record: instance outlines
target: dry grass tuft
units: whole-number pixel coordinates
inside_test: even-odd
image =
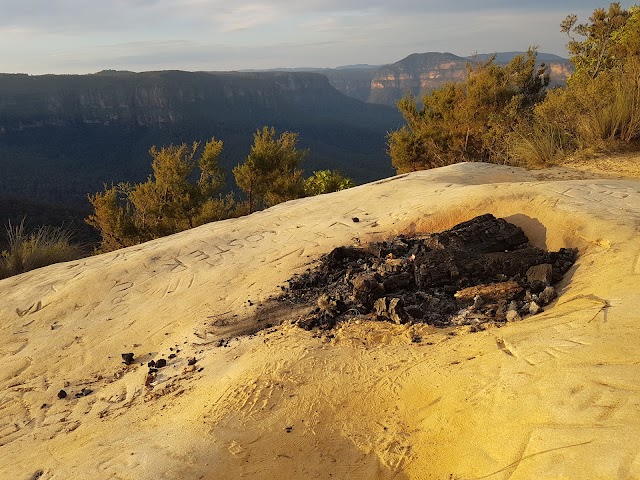
[[[73,232],[64,228],[43,226],[28,234],[24,220],[18,225],[14,226],[9,223],[6,228],[7,249],[0,253],[0,278],[4,278],[56,263],[74,260],[83,256],[82,248],[72,243]]]

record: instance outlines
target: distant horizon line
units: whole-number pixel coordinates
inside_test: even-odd
[[[512,51],[503,51],[476,53],[464,56],[449,52],[436,51],[418,52],[413,52],[394,62],[377,64],[359,63],[340,65],[334,67],[326,66],[298,66],[288,67],[282,66],[276,67],[254,68],[244,68],[221,70],[167,68],[161,69],[135,70],[112,68],[104,68],[100,70],[82,73],[42,73],[14,72],[0,72],[0,75],[23,75],[31,77],[40,76],[58,75],[63,76],[72,76],[93,75],[105,72],[129,73],[136,74],[141,73],[177,71],[195,73],[231,73],[235,72],[242,73],[289,71],[336,70],[345,69],[373,69],[395,64],[413,55],[438,54],[449,54],[467,60],[471,59],[475,56],[485,56],[505,54],[523,54],[527,51],[515,50]],[[563,61],[569,61],[569,59],[560,55],[546,52],[538,51],[538,55],[551,56]]]

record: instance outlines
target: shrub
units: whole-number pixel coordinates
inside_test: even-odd
[[[336,170],[322,170],[316,172],[304,181],[304,191],[305,195],[310,196],[334,192],[354,187],[354,183],[350,178],[346,177]]]
[[[536,123],[546,123],[553,129],[562,131],[564,137],[573,139],[573,147],[598,149],[612,147],[619,143],[629,143],[640,138],[640,61],[636,58],[629,58],[615,68],[601,72],[597,77],[593,78],[585,75],[572,78],[565,89],[560,89],[550,92],[542,103],[535,108]]]
[[[531,117],[534,105],[543,98],[549,79],[544,66],[539,68],[536,63],[536,51],[532,48],[524,55],[517,55],[508,65],[502,66],[495,64],[495,56],[486,62],[469,66],[466,82],[446,85],[422,97],[422,107],[418,108],[414,97],[408,96],[398,101],[398,107],[406,121],[406,126],[388,134],[388,152],[398,173],[403,173],[421,169],[438,167],[461,161],[478,161],[503,162],[508,159],[508,135]]]
[[[250,213],[265,206],[269,207],[282,202],[303,196],[303,182],[300,164],[307,155],[309,151],[297,149],[298,133],[284,132],[277,139],[275,129],[266,126],[254,132],[254,142],[244,163],[233,168],[233,173],[237,186],[246,193]]]
[[[586,84],[584,95],[580,97],[586,101],[582,105],[584,113],[579,117],[577,130],[579,135],[586,143],[596,146],[606,146],[620,142],[628,143],[640,137],[640,64],[637,59],[630,60],[625,64],[611,71],[604,72]]]
[[[4,278],[56,263],[75,260],[84,255],[80,246],[72,244],[72,232],[66,228],[42,226],[31,233],[27,233],[24,220],[18,225],[14,226],[9,223],[6,228],[7,249],[0,254],[0,278]]]
[[[510,134],[508,139],[509,149],[509,155],[513,162],[525,167],[542,167],[552,164],[558,159],[564,156],[572,147],[572,142],[568,135],[560,128],[552,124],[537,122],[531,126],[521,128]]]

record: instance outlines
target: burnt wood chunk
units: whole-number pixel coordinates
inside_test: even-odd
[[[459,224],[447,231],[430,235],[425,241],[425,245],[433,249],[441,249],[460,250],[477,253],[503,252],[516,249],[527,243],[528,239],[521,228],[509,223],[503,219],[495,217],[491,214],[485,214],[468,221]]]

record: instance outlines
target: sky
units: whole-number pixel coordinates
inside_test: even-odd
[[[329,67],[366,63],[376,65],[392,63],[414,53],[437,51],[466,56],[476,53],[523,50],[537,44],[539,51],[566,56],[566,36],[559,32],[559,23],[570,13],[576,13],[585,22],[595,8],[608,6],[608,2],[585,0],[280,0],[267,1],[247,0],[0,0],[0,72],[39,74],[54,73],[91,73],[106,69],[141,71],[175,69],[193,71],[214,71],[292,67]],[[625,8],[634,2],[621,2]]]

